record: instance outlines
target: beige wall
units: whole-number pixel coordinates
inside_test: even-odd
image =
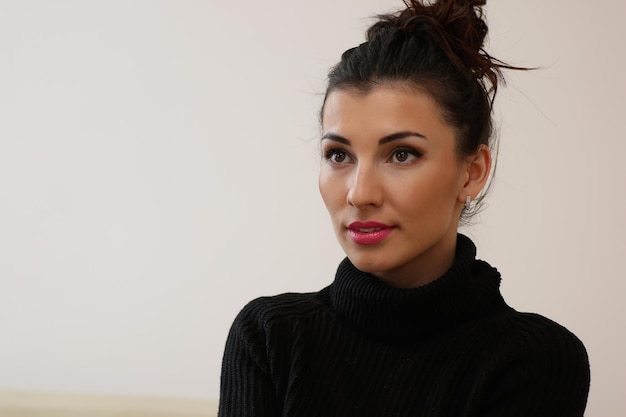
[[[0,329],[0,389],[77,392],[138,396],[217,398],[223,344],[233,316],[251,297],[288,291],[313,291],[330,283],[341,255],[317,191],[317,113],[326,72],[343,50],[361,41],[367,16],[397,7],[400,0],[242,1],[194,0],[0,1]],[[623,74],[626,3],[622,1],[490,0],[491,52],[514,64],[543,67],[539,71],[509,75],[509,87],[499,96],[497,114],[501,131],[501,149],[496,186],[481,220],[467,231],[476,240],[480,255],[503,272],[503,293],[511,305],[520,310],[539,312],[567,326],[584,340],[591,356],[593,379],[588,416],[624,416],[622,381],[626,375],[623,295],[626,291],[621,262],[626,255],[626,143],[623,125],[626,88]]]

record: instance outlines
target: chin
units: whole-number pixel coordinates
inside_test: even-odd
[[[389,262],[385,262],[374,259],[370,256],[364,255],[355,255],[357,256],[348,255],[348,257],[354,266],[361,271],[372,274],[377,274],[386,272],[394,268]]]

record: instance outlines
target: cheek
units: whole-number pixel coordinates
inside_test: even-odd
[[[411,217],[418,217],[427,213],[433,212],[445,213],[447,208],[453,209],[456,203],[457,187],[458,182],[456,176],[440,171],[434,170],[426,175],[416,175],[412,177],[408,177],[403,181],[393,181],[388,184],[388,189],[392,188],[394,190],[387,193],[388,198],[393,197],[395,207]],[[423,172],[420,174],[427,174]]]
[[[337,201],[339,192],[339,188],[337,182],[332,179],[331,175],[323,168],[322,168],[319,175],[318,184],[320,194],[328,211],[332,214],[333,208],[337,205]]]

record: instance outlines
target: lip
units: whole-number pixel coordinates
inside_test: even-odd
[[[375,221],[368,221],[364,222],[353,222],[348,225],[348,233],[350,237],[355,243],[363,245],[372,245],[382,241],[393,231],[394,227]]]

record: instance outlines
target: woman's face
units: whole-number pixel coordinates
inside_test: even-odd
[[[435,101],[427,94],[398,86],[380,86],[365,94],[350,90],[334,90],[327,98],[323,112],[322,163],[319,180],[321,195],[330,214],[338,240],[352,263],[360,270],[372,273],[388,284],[398,287],[410,287],[422,285],[436,279],[450,267],[454,259],[458,221],[467,194],[475,196],[477,191],[466,189],[471,175],[470,162],[460,162],[456,152],[455,131],[442,120],[442,115]]]

